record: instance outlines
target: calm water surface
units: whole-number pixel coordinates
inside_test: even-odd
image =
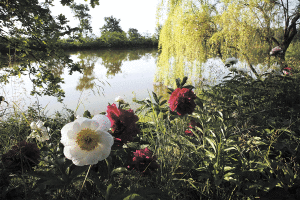
[[[87,51],[82,51],[71,53],[71,59],[78,61],[83,69],[83,73],[76,72],[68,76],[68,70],[58,66],[54,70],[64,79],[65,83],[61,85],[65,93],[65,97],[62,103],[57,102],[57,98],[45,96],[39,97],[29,96],[32,89],[32,84],[28,77],[25,76],[20,78],[16,77],[11,78],[10,84],[6,85],[0,85],[2,94],[9,103],[11,109],[13,105],[22,111],[26,111],[28,106],[32,105],[38,102],[44,110],[47,115],[52,115],[57,111],[62,112],[64,107],[76,111],[76,115],[82,115],[85,110],[89,110],[93,115],[105,111],[108,104],[115,103],[115,97],[120,96],[131,105],[132,109],[139,107],[131,101],[135,97],[139,100],[146,99],[153,90],[160,95],[167,95],[166,90],[166,86],[162,84],[164,80],[157,82],[154,81],[157,73],[164,73],[156,71],[156,61],[158,57],[158,51],[155,49],[137,49],[133,50],[109,50]],[[202,69],[195,72],[186,73],[193,85],[198,86],[204,83],[210,85],[220,81],[230,71],[224,65],[220,59],[211,59],[201,66]],[[0,116],[4,110],[6,105],[0,104]],[[239,68],[245,68],[240,62]],[[165,77],[170,77],[170,74]]]
[[[69,76],[67,69],[62,69],[62,76],[65,82],[61,87],[65,92],[65,97],[63,103],[59,103],[56,98],[45,96],[39,97],[29,96],[32,86],[28,77],[20,77],[22,78],[13,77],[10,84],[2,87],[3,92],[6,99],[10,103],[18,106],[22,110],[26,110],[27,106],[32,104],[37,100],[42,107],[45,107],[45,111],[50,115],[55,113],[55,111],[61,111],[65,107],[75,111],[77,115],[82,115],[85,110],[89,110],[93,115],[105,111],[108,103],[112,104],[117,96],[122,96],[128,103],[133,104],[132,99],[134,97],[141,100],[149,96],[148,92],[153,91],[153,84],[156,67],[157,49],[141,49],[139,50],[112,50],[90,51],[82,51],[71,54],[71,58],[75,61],[80,61],[81,65],[84,69],[83,74],[76,72]],[[132,105],[134,108],[138,105]]]

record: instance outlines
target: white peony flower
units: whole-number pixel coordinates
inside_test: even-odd
[[[229,67],[230,66],[237,63],[238,61],[235,57],[231,57],[231,58],[226,59],[225,64],[225,66]]]
[[[49,134],[50,129],[48,126],[47,129],[44,125],[44,122],[43,122],[39,120],[37,122],[33,122],[30,124],[31,130],[32,128],[32,132],[27,138],[27,139],[30,138],[36,138],[39,142],[43,142],[50,139]]]
[[[115,98],[115,101],[120,103],[124,103],[125,102],[123,98],[120,96],[119,96]]]
[[[79,166],[96,164],[100,161],[103,160],[109,156],[112,146],[114,142],[113,137],[107,132],[111,125],[109,118],[103,115],[96,115],[91,119],[82,117],[77,119],[73,122],[67,124],[62,128],[61,133],[61,142],[64,146],[64,155],[74,163],[74,164]]]

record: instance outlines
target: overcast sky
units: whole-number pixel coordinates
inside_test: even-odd
[[[151,35],[155,32],[156,22],[156,14],[157,6],[161,0],[100,0],[100,5],[93,8],[90,7],[90,13],[92,17],[92,21],[91,24],[93,29],[93,33],[97,36],[100,36],[100,29],[104,24],[104,17],[112,16],[116,18],[121,20],[120,25],[123,31],[127,32],[129,28],[133,28],[137,29],[141,33],[150,33]],[[66,6],[62,6],[60,3],[60,0],[55,0],[54,3],[55,6],[51,9],[53,14],[57,15],[61,13],[67,17],[70,22],[70,26],[75,26],[79,24],[78,20],[74,19],[70,8]],[[89,0],[86,2],[83,0],[75,0],[76,4],[83,3],[88,4]]]

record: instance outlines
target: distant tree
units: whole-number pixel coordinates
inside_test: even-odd
[[[140,33],[138,33],[138,30],[133,28],[130,28],[128,31],[128,37],[129,41],[135,41],[141,38],[142,37]]]
[[[37,0],[0,0],[0,69],[1,71],[0,82],[8,82],[10,76],[21,75],[28,75],[37,89],[32,90],[32,94],[45,95],[51,95],[60,98],[64,96],[64,91],[59,87],[63,80],[60,76],[52,73],[53,69],[56,65],[61,65],[69,68],[70,72],[76,71],[80,71],[79,65],[73,62],[63,51],[59,44],[58,40],[66,35],[70,35],[75,31],[80,30],[80,27],[71,28],[67,23],[67,18],[62,14],[55,16],[51,15],[50,7],[53,6],[53,0],[47,0],[42,3]],[[71,6],[74,0],[60,0],[61,4],[65,6]],[[94,7],[99,4],[99,0],[90,0],[90,5]],[[50,58],[52,61],[48,62]]]
[[[74,3],[69,7],[71,8],[73,13],[75,14],[74,17],[78,19],[80,23],[79,26],[79,32],[81,37],[82,33],[86,36],[87,36],[88,32],[92,33],[92,28],[90,24],[91,15],[88,12],[90,11],[88,5],[84,4],[78,4]]]
[[[123,31],[119,25],[120,19],[117,19],[112,16],[108,17],[104,17],[105,23],[101,29],[100,27],[101,33],[110,32],[118,32],[122,33]]]

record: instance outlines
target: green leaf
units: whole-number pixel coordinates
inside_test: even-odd
[[[93,182],[99,190],[100,191],[104,194],[105,192],[105,187],[106,187],[103,182],[104,181],[100,181],[98,174],[92,170],[90,170],[89,175],[89,177],[88,178],[93,181]]]
[[[113,185],[112,184],[108,185],[108,186],[106,190],[105,200],[109,200],[112,192],[113,190]]]
[[[209,142],[211,146],[214,150],[215,154],[216,152],[216,146],[215,141],[214,141],[211,139],[207,137],[204,138]]]
[[[112,169],[111,176],[119,173],[123,173],[129,171],[124,167],[121,167],[117,168],[113,170]]]
[[[80,175],[84,172],[88,170],[89,166],[87,165],[85,166],[77,166],[72,170],[70,174],[70,178],[73,179]]]
[[[131,194],[124,198],[123,200],[145,200],[145,198],[144,198],[138,194],[134,193],[132,194]]]
[[[157,104],[159,104],[159,100],[156,94],[157,93],[152,92],[153,96],[154,99]]]
[[[180,85],[182,88],[183,86],[186,82],[188,78],[186,77],[184,77]]]
[[[165,104],[167,101],[168,100],[163,100],[159,105],[161,106]]]
[[[204,150],[206,151],[206,155],[212,159],[216,158],[215,157],[215,154],[214,154],[211,152],[205,149]]]
[[[177,79],[176,80],[176,84],[177,88],[181,88],[180,82],[180,78],[179,78]]]

